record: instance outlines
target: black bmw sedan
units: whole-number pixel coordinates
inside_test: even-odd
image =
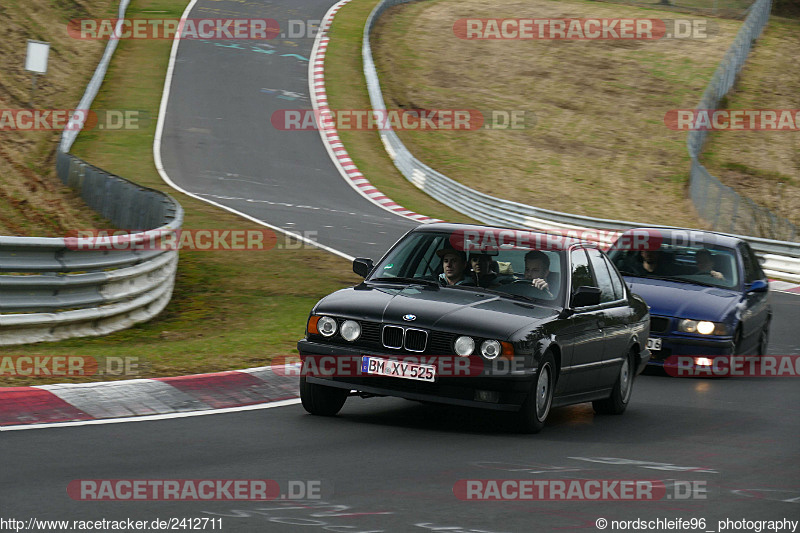
[[[508,229],[456,224],[429,224],[420,226],[403,236],[377,264],[366,258],[354,259],[353,270],[365,278],[361,284],[327,295],[310,312],[305,338],[297,344],[303,364],[300,385],[302,404],[309,413],[329,416],[338,413],[349,396],[388,396],[513,412],[520,431],[540,432],[552,407],[591,401],[597,413],[621,414],[629,404],[634,378],[648,362],[649,311],[643,300],[631,293],[614,265],[592,244],[560,236]]]

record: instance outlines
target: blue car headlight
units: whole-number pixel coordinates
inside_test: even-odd
[[[708,321],[702,321],[686,319],[681,319],[678,323],[678,330],[687,333],[694,333],[704,335],[729,335],[729,327],[724,323]]]

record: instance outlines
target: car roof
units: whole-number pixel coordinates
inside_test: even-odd
[[[717,232],[687,228],[650,226],[652,227],[646,227],[634,228],[624,231],[623,234],[638,231],[657,232],[664,236],[674,237],[677,235],[686,235],[688,232],[694,235],[709,236],[713,236],[713,243],[720,246],[734,248],[740,243],[747,242],[742,239],[731,235]]]

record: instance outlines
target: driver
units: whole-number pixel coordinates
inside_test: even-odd
[[[549,273],[550,260],[547,254],[540,250],[532,250],[526,254],[524,259],[525,263],[525,280],[531,280],[531,285],[535,288],[546,293],[552,298],[553,296],[552,289],[547,280]]]
[[[437,251],[436,253],[442,260],[443,273],[439,275],[439,283],[443,286],[472,284],[472,280],[465,277],[467,262],[467,257],[465,252],[449,248],[444,248]]]
[[[714,270],[714,261],[711,252],[707,249],[704,248],[697,251],[695,255],[696,270],[695,274],[708,275],[716,279],[725,279],[721,272]]]

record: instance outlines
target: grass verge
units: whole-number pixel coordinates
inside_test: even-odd
[[[0,19],[3,23],[0,47],[0,235],[13,236],[61,237],[76,223],[83,227],[104,227],[102,219],[86,206],[78,194],[61,183],[55,173],[55,156],[61,131],[31,130],[24,123],[16,130],[7,112],[14,109],[69,110],[76,106],[91,75],[103,52],[105,42],[70,38],[66,30],[67,21],[73,18],[93,18],[113,16],[115,2],[107,0],[3,0],[0,4]],[[36,76],[36,90],[32,92],[32,73],[24,70],[27,39],[50,42],[50,49],[46,74]]]
[[[442,173],[481,192],[545,208],[594,217],[704,227],[687,196],[689,161],[685,145],[686,133],[667,129],[663,119],[668,110],[694,107],[742,22],[714,19],[714,35],[706,39],[550,41],[544,40],[467,40],[456,37],[452,25],[457,19],[532,16],[539,18],[675,18],[671,11],[579,0],[499,0],[490,4],[477,0],[432,0],[398,6],[382,18],[375,31],[374,52],[388,108],[437,109],[477,109],[483,111],[522,111],[526,116],[524,129],[483,129],[472,132],[443,131],[439,132],[402,131],[398,134],[414,155]]]
[[[296,353],[296,341],[303,336],[307,314],[319,298],[335,290],[359,282],[346,260],[316,249],[298,249],[278,235],[278,247],[270,251],[211,252],[189,251],[181,252],[176,288],[171,302],[157,318],[124,331],[106,336],[0,348],[0,355],[74,355],[94,357],[137,357],[145,371],[117,379],[165,376],[219,371],[266,365],[275,356]],[[162,182],[153,165],[152,142],[171,42],[156,40],[128,40],[120,43],[103,87],[94,107],[98,109],[129,109],[145,111],[152,118],[143,129],[124,131],[92,131],[80,136],[73,149],[75,154],[97,166],[146,186],[170,192],[186,210],[184,227],[196,229],[258,229],[262,227],[208,204],[173,191]],[[155,0],[135,0],[129,9],[129,16],[179,17],[185,6],[185,1]],[[95,377],[78,378],[18,377],[3,376],[0,381],[5,386],[37,385],[58,382],[96,381]]]

